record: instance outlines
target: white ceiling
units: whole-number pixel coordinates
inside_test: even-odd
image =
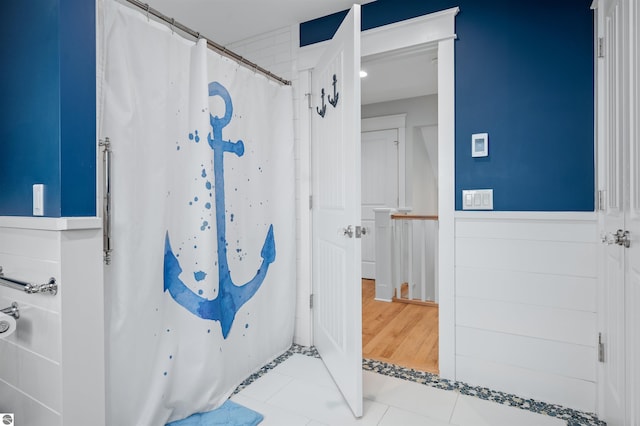
[[[189,27],[223,46],[274,30],[348,9],[354,3],[365,4],[374,0],[173,0],[143,0],[163,14]],[[435,51],[423,51],[400,52],[369,58],[363,58],[362,67],[368,72],[368,76],[362,80],[362,104],[367,104],[437,93],[436,65],[434,61]]]
[[[287,26],[307,21],[334,13],[349,9],[354,3],[363,4],[369,3],[374,0],[142,0],[165,15],[175,19],[219,44],[224,46],[254,36]]]
[[[428,95],[437,93],[437,52],[436,48],[422,49],[388,53],[383,55],[362,59],[361,69],[367,72],[367,76],[361,79],[361,105]]]

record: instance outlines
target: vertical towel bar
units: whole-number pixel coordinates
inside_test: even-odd
[[[104,262],[108,266],[111,262],[111,253],[112,249],[111,244],[111,172],[112,152],[109,137],[104,138],[106,139],[99,141],[99,146],[104,147],[103,158],[103,186],[104,190],[103,199],[103,240]]]

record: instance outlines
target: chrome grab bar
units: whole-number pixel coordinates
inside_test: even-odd
[[[58,287],[55,278],[50,278],[48,282],[44,284],[35,284],[27,282],[12,278],[7,277],[3,274],[3,270],[0,265],[0,285],[18,290],[23,291],[29,294],[44,293],[50,293],[56,296]]]

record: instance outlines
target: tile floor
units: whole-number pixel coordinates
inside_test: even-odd
[[[360,420],[354,418],[320,359],[300,354],[293,354],[234,395],[231,399],[262,414],[264,419],[260,426],[289,426],[352,425],[409,426],[415,425],[428,426],[456,425],[461,426],[540,426],[567,425],[566,421],[556,418],[462,394],[456,390],[445,390],[369,371],[363,371],[364,415]]]

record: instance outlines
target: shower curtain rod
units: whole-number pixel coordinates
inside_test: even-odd
[[[172,18],[168,17],[157,10],[149,6],[149,4],[136,0],[124,0],[135,6],[143,11],[148,15],[152,15],[172,27],[182,31],[197,39],[205,39],[209,48],[223,55],[233,59],[239,63],[269,78],[277,81],[285,85],[291,85],[291,81],[282,78],[265,69],[223,46],[218,44],[204,36]]]

